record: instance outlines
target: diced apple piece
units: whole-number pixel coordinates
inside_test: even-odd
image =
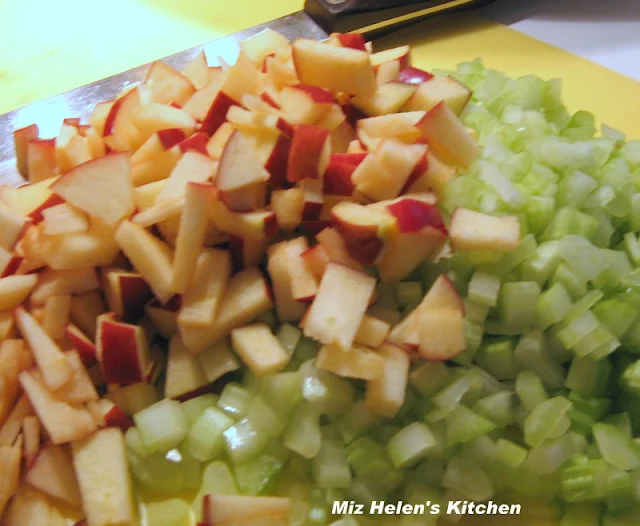
[[[178,145],[169,149],[136,164],[132,168],[131,178],[134,186],[139,186],[162,180],[168,178],[176,166],[182,156],[182,152]]]
[[[228,111],[232,106],[237,104],[236,100],[226,93],[222,91],[217,91],[212,102],[205,113],[199,130],[209,135],[213,135],[223,124],[226,120],[226,115]],[[211,88],[209,86],[200,91],[200,93],[205,93]],[[185,111],[187,108],[185,105]]]
[[[299,237],[288,241],[284,247],[285,256],[289,269],[291,284],[291,291],[294,300],[305,303],[312,301],[316,294],[318,289],[318,283],[316,278],[306,265],[301,255],[309,249],[307,239],[303,237]]]
[[[249,141],[238,130],[232,134],[227,142],[223,151],[216,179],[216,185],[218,189],[224,192],[236,190],[257,183],[263,183],[269,180],[270,175],[260,162],[256,155]]]
[[[51,517],[52,507],[42,493],[26,485],[22,485],[17,491],[10,504],[4,517],[3,523],[7,526],[29,526],[33,524],[42,524],[51,525]]]
[[[398,60],[402,70],[409,66],[411,58],[410,51],[411,53],[410,46],[406,45],[396,47],[374,53],[370,56],[372,67],[377,68],[383,63]]]
[[[85,269],[65,270],[45,270],[39,276],[38,283],[32,292],[30,300],[36,305],[43,305],[50,296],[70,294],[74,295],[97,289],[101,286],[94,268],[86,268]]]
[[[429,110],[437,104],[444,101],[447,105],[456,115],[460,115],[466,106],[472,95],[471,90],[451,76],[443,76],[441,77],[435,77],[426,82],[421,83],[417,90],[404,109],[408,111]]]
[[[183,68],[181,73],[190,80],[190,81],[197,90],[204,88],[209,82],[209,72],[206,55],[202,50]]]
[[[97,347],[97,355],[106,383],[128,385],[144,381],[149,367],[150,358],[148,346],[144,332],[140,326],[123,323],[116,320],[113,314],[108,313],[99,316],[96,341]]]
[[[376,349],[382,345],[390,331],[390,324],[382,320],[370,315],[365,315],[362,320],[354,339],[354,342]]]
[[[287,177],[287,181],[294,182],[308,178],[320,178],[326,169],[331,151],[330,133],[329,130],[315,126],[303,124],[295,125],[291,147],[289,151]]]
[[[26,468],[29,469],[40,450],[41,446],[41,434],[40,423],[37,417],[33,415],[25,417],[22,423],[23,454]]]
[[[235,130],[234,126],[230,123],[226,122],[221,125],[211,137],[207,143],[207,152],[210,157],[217,160],[221,158],[222,153],[227,142]]]
[[[46,333],[54,340],[59,340],[63,338],[65,334],[65,328],[68,322],[70,313],[71,299],[70,295],[61,295],[59,296],[52,296],[45,302],[43,315],[41,324]]]
[[[130,214],[133,210],[133,188],[131,180],[131,170],[130,159],[127,153],[109,155],[95,159],[76,167],[59,179],[51,186],[51,190],[73,205],[87,213],[102,220],[107,224],[114,224]]]
[[[216,228],[223,232],[242,238],[248,238],[254,240],[263,240],[270,237],[274,234],[277,229],[276,216],[271,210],[261,210],[253,212],[238,213],[230,211],[224,203],[215,199],[210,209],[210,216]]]
[[[425,164],[423,172],[416,170],[412,175],[407,182],[405,193],[410,193],[422,192],[431,190],[441,197],[447,184],[455,177],[456,173],[455,169],[443,162],[431,152],[427,151],[425,158]]]
[[[80,507],[81,501],[80,493],[70,454],[62,447],[50,444],[43,448],[36,457],[35,461],[26,473],[26,482],[33,487],[52,497],[59,499],[74,507]]]
[[[32,316],[24,308],[20,307],[15,311],[16,322],[23,336],[28,343],[35,360],[43,376],[44,381],[48,388],[54,391],[60,388],[70,381],[73,375],[73,369],[60,349],[56,344]]]
[[[356,346],[346,349],[336,344],[329,344],[323,346],[318,353],[315,364],[318,369],[326,370],[343,377],[366,380],[374,380],[378,378],[383,374],[385,361],[383,357],[376,353],[364,347]]]
[[[346,349],[350,348],[363,318],[375,288],[375,279],[363,273],[335,263],[329,263],[323,275],[318,291],[304,320],[304,332],[306,336],[314,338],[323,343],[330,344],[336,343]]]
[[[341,264],[356,270],[361,270],[362,268],[361,264],[350,256],[343,238],[337,230],[333,228],[326,228],[319,232],[316,236],[317,241],[322,245],[331,262]]]
[[[172,263],[173,255],[172,250],[164,243],[143,228],[128,221],[123,221],[115,234],[115,240],[136,269],[143,277],[159,300],[166,303],[173,295],[171,291],[171,281],[173,273],[173,267]]]
[[[330,157],[327,167],[323,176],[323,192],[328,195],[352,196],[355,188],[351,180],[351,176],[357,167],[366,157],[368,153],[333,153]]]
[[[214,176],[216,169],[216,162],[201,153],[191,151],[184,154],[175,166],[161,191],[157,194],[156,203],[158,203],[174,201],[184,196],[187,183],[192,182],[204,183],[210,180]]]
[[[73,376],[71,380],[61,388],[56,391],[55,395],[59,398],[72,404],[80,404],[85,402],[98,400],[99,397],[80,355],[77,351],[73,350],[64,353],[73,370]]]
[[[179,335],[175,335],[171,340],[169,347],[169,353],[167,363],[164,395],[168,398],[176,398],[191,392],[195,391],[208,383],[206,378],[197,358],[187,350]]]
[[[197,355],[198,361],[208,382],[212,383],[228,373],[240,369],[241,365],[237,357],[232,351],[229,343],[225,340],[220,340]]]
[[[253,61],[256,66],[261,67],[265,58],[272,54],[281,53],[288,49],[290,45],[288,39],[279,33],[267,28],[258,33],[242,41],[240,45],[242,53],[247,57]]]
[[[136,516],[133,507],[133,495],[123,435],[121,430],[116,428],[106,428],[98,431],[90,437],[72,444],[73,461],[80,488],[84,511],[91,526],[129,526],[135,524]]]
[[[39,139],[39,128],[35,123],[28,126],[14,131],[14,143],[16,155],[16,160],[18,172],[25,178],[29,178],[28,169],[28,145],[31,140]]]
[[[57,164],[55,152],[55,139],[36,139],[29,141],[27,147],[27,172],[30,183],[36,183],[47,180],[57,175]]]
[[[131,219],[132,222],[142,227],[147,228],[156,225],[165,225],[173,220],[178,220],[184,209],[184,196],[171,201],[162,201],[134,215]],[[162,228],[160,232],[164,235]]]
[[[12,250],[14,246],[30,222],[28,217],[22,216],[14,211],[3,203],[0,203],[0,247],[1,247],[7,250]]]
[[[283,525],[288,523],[291,505],[290,498],[257,496],[239,496],[206,494],[203,500],[203,519],[206,523],[218,526],[244,525],[248,521],[260,519],[273,519],[277,522],[268,526]]]
[[[42,212],[43,218],[42,224],[43,226],[43,233],[47,235],[56,235],[81,232],[88,230],[89,226],[89,222],[85,213],[79,209],[68,203],[64,203],[48,208]]]
[[[158,396],[154,385],[144,382],[137,383],[122,387],[110,392],[107,397],[116,404],[125,415],[130,416],[152,405],[158,401]]]
[[[399,112],[415,95],[417,88],[415,85],[398,82],[390,82],[379,85],[376,91],[373,95],[360,95],[351,99],[350,103],[360,110],[366,115],[371,116],[380,116]]]
[[[266,324],[262,323],[253,324],[231,330],[231,339],[233,347],[243,361],[253,373],[259,376],[275,373],[285,367],[291,357],[288,354]]]
[[[412,84],[421,84],[432,79],[434,75],[426,71],[410,66],[408,66],[400,71],[399,81]]]
[[[135,166],[152,159],[157,156],[179,144],[186,138],[185,132],[181,129],[177,128],[161,129],[149,137],[142,146],[133,153],[131,157],[131,163]]]
[[[427,142],[443,160],[458,166],[467,167],[480,155],[480,149],[476,141],[467,131],[463,124],[445,102],[440,102],[428,111],[423,118],[417,125]]]
[[[97,353],[95,345],[79,328],[72,324],[68,324],[65,330],[66,337],[73,347],[78,353],[83,364],[87,367],[93,366],[97,359]]]
[[[298,39],[293,44],[292,48],[293,58],[298,75],[303,83],[336,90],[355,95],[363,94],[365,95],[372,94],[376,88],[374,72],[368,53],[364,51],[347,48],[340,48],[326,45],[316,41],[305,39]]]
[[[140,106],[136,112],[134,121],[137,128],[138,128],[145,139],[151,136],[160,130],[176,128],[181,129],[187,136],[192,134],[195,130],[196,126],[196,121],[187,111],[167,105],[154,102]]]
[[[304,202],[304,193],[302,189],[298,188],[291,188],[289,189],[282,189],[273,191],[271,195],[271,206],[276,216],[278,227],[283,230],[289,231],[293,231],[301,224]]]
[[[287,242],[283,242],[272,246],[269,251],[268,270],[271,279],[275,301],[276,310],[280,321],[295,321],[301,319],[305,312],[306,306],[302,303],[294,299],[292,285],[292,277],[289,266],[289,259],[286,253]]]
[[[454,211],[450,227],[450,234],[452,246],[455,250],[465,251],[472,250],[509,251],[516,249],[519,245],[520,239],[520,225],[517,217],[513,216],[496,217],[466,209],[459,208]]]
[[[0,278],[0,311],[13,309],[17,307],[27,298],[38,282],[38,276],[33,274],[26,275],[13,275]]]
[[[292,124],[300,124],[313,125],[317,123],[320,118],[328,112],[334,102],[334,98],[331,92],[317,86],[302,84],[296,84],[289,86],[285,86],[280,93],[279,99],[283,117]]]
[[[206,335],[209,329],[221,314],[221,305],[232,273],[231,260],[228,252],[220,249],[205,249],[198,258],[191,283],[183,297],[182,304],[177,321],[179,330],[186,347],[195,352],[202,349],[206,346]],[[205,341],[201,340],[201,336],[205,336]]]
[[[82,439],[94,431],[96,427],[93,419],[84,408],[69,404],[53,396],[31,371],[20,372],[20,382],[29,400],[45,429],[53,444],[61,444]]]
[[[330,261],[329,255],[323,245],[319,243],[302,254],[302,257],[306,265],[316,278],[319,281],[322,277],[327,265]]]
[[[401,68],[400,60],[391,60],[382,63],[377,67],[376,72],[376,82],[379,86],[385,84],[389,82],[394,82],[399,81],[399,77]]]
[[[377,138],[393,138],[409,144],[414,143],[420,136],[420,132],[416,125],[424,118],[425,112],[420,111],[416,112],[405,112],[360,119],[357,123],[358,130],[366,132],[370,137]]]
[[[134,123],[137,110],[141,104],[141,88],[137,86],[128,91],[109,106],[108,113],[101,127],[100,119],[96,114],[95,119],[90,119],[91,124],[99,131],[102,128],[105,143],[113,150],[124,152],[134,150],[142,144],[144,140]],[[98,110],[98,105],[94,111]]]
[[[92,340],[95,338],[96,330],[96,318],[107,310],[102,299],[101,294],[96,290],[87,289],[75,292],[68,292],[72,295],[70,317],[72,322]],[[99,288],[99,282],[93,270],[93,279],[98,284],[95,288]]]
[[[0,517],[2,516],[6,506],[18,489],[20,481],[21,455],[21,451],[20,444],[16,444],[12,446],[0,446],[0,464],[3,468],[3,475],[0,479]]]
[[[416,320],[417,331],[419,340],[418,353],[425,359],[431,361],[445,361],[463,352],[466,348],[466,342],[464,334],[464,317],[460,309],[455,310],[432,308],[420,311]]]
[[[144,306],[152,299],[153,294],[149,286],[140,274],[133,272],[125,271],[118,269],[107,269],[103,275],[103,289],[108,308],[120,318],[126,322],[136,322],[144,313]]]
[[[384,344],[377,353],[384,358],[384,371],[379,377],[367,383],[365,402],[367,409],[389,418],[394,417],[405,402],[410,362],[409,354],[401,348],[391,344]]]
[[[303,222],[315,221],[319,220],[324,204],[324,197],[322,193],[322,181],[314,178],[304,178],[298,182],[298,186],[303,192]]]

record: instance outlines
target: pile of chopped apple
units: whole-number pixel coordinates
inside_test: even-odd
[[[292,44],[269,29],[243,42],[235,65],[209,66],[203,53],[179,72],[160,62],[152,64],[143,82],[127,89],[115,100],[97,103],[88,123],[66,118],[56,139],[40,138],[36,124],[15,132],[18,168],[30,185],[0,190],[0,513],[6,526],[64,524],[58,503],[71,508],[91,526],[136,524],[123,431],[133,424],[130,416],[166,397],[183,401],[206,392],[225,374],[245,367],[258,377],[283,370],[291,357],[263,318],[274,309],[279,322],[298,324],[305,334],[321,343],[315,366],[342,377],[366,380],[366,408],[391,418],[404,402],[409,363],[414,358],[443,361],[465,350],[462,302],[448,280],[442,276],[415,310],[399,323],[399,314],[377,306],[379,282],[399,282],[424,262],[453,250],[511,250],[518,246],[520,234],[516,218],[498,218],[460,209],[450,218],[443,217],[436,203],[445,185],[479,155],[479,146],[458,118],[470,97],[471,91],[451,77],[437,77],[411,66],[408,46],[375,53],[357,35],[334,35],[325,43],[301,39]],[[205,499],[212,525],[250,525],[259,516],[274,515],[271,524],[285,524],[289,499],[217,496]]]

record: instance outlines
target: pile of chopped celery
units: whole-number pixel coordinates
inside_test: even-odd
[[[483,157],[447,186],[442,205],[447,214],[460,206],[495,215],[518,215],[524,236],[518,250],[508,253],[457,253],[435,265],[428,263],[398,286],[379,285],[380,304],[404,314],[412,310],[440,272],[447,272],[465,299],[467,351],[449,363],[414,362],[405,405],[394,419],[385,419],[367,411],[363,402],[364,385],[315,368],[312,360],[318,346],[290,325],[279,326],[279,338],[295,354],[286,371],[259,379],[247,373],[240,382],[227,384],[219,396],[210,394],[182,403],[167,399],[137,414],[126,436],[133,474],[138,484],[161,496],[191,495],[195,516],[201,513],[201,496],[206,493],[292,496],[294,525],[362,526],[385,523],[401,526],[428,526],[442,520],[456,523],[458,515],[332,516],[333,501],[352,500],[369,506],[372,501],[418,503],[460,500],[521,503],[522,515],[564,526],[637,526],[640,522],[640,196],[640,141],[625,142],[623,134],[605,127],[597,138],[593,115],[582,111],[569,115],[561,102],[559,83],[528,76],[513,80],[476,62],[461,64],[453,74],[475,92],[462,118],[483,145]]]

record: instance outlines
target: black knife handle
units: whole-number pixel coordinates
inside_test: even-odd
[[[404,25],[424,19],[431,15],[449,10],[477,6],[493,0],[305,0],[305,10],[314,21],[328,33],[335,32],[368,32],[391,29],[398,25]]]

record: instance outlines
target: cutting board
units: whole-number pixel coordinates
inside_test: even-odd
[[[0,65],[1,113],[199,44],[300,9],[303,0],[264,1],[260,0],[149,0],[112,0],[100,11],[84,0],[59,0],[55,2],[0,0]],[[623,131],[631,137],[640,138],[640,120],[632,115],[640,88],[638,82],[497,24],[473,17],[457,15],[409,27],[383,40],[385,46],[412,43],[414,63],[422,67],[453,67],[456,63],[481,56],[486,65],[515,76],[534,73],[544,78],[563,77],[566,100],[571,110],[584,109],[594,112],[599,120]]]

